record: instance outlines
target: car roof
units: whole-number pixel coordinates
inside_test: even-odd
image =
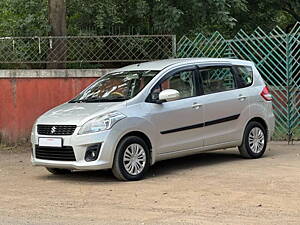
[[[128,71],[147,70],[153,70],[160,71],[166,68],[171,66],[175,66],[184,65],[190,63],[195,63],[199,64],[204,63],[226,63],[237,64],[246,65],[250,65],[254,64],[250,61],[242,60],[238,59],[220,58],[176,58],[172,59],[168,59],[153,61],[135,64],[120,68],[113,71],[114,72]]]

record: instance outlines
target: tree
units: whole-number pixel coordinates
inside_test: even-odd
[[[0,0],[0,36],[44,36],[48,34],[49,28],[47,21],[47,0]]]
[[[295,20],[300,21],[300,1],[298,0],[283,0],[279,1],[277,0],[275,3],[279,9],[286,12],[292,16]]]
[[[50,27],[50,36],[54,36],[50,50],[49,49],[48,60],[51,61],[65,61],[66,57],[67,45],[64,39],[58,38],[54,38],[57,37],[66,36],[67,34],[66,17],[66,9],[65,0],[48,0],[48,19]],[[51,63],[47,65],[47,68],[51,69],[52,68],[65,68],[65,64],[61,63]]]
[[[180,0],[105,0],[101,1],[97,0],[91,0],[88,2],[81,0],[68,1],[68,31],[73,34],[78,33],[98,33],[109,34],[116,28],[117,32],[129,33],[130,29],[135,27],[136,33],[173,33],[181,35],[191,32],[205,31],[209,32],[214,30],[218,27],[233,27],[237,21],[230,14],[232,8],[246,11],[246,0],[234,0],[230,1],[220,0],[188,0],[184,1]]]
[[[247,5],[248,9],[247,13],[236,10],[231,10],[231,15],[236,18],[237,18],[238,22],[231,32],[234,34],[241,29],[251,32],[259,26],[265,31],[269,31],[276,26],[283,28],[288,33],[297,21],[300,21],[300,1],[296,0],[253,0],[249,0]]]
[[[48,18],[49,24],[51,28],[50,32],[50,36],[66,36],[67,32],[66,25],[66,9],[65,0],[48,0]]]
[[[80,0],[0,0],[0,31],[2,36],[44,36],[49,34],[54,36],[69,35],[88,35],[120,33],[126,34],[135,33],[141,33],[145,34],[154,33],[170,33],[180,35],[200,32],[209,33],[216,30],[221,31],[224,35],[232,36],[235,32],[241,28],[245,30],[252,30],[259,26],[267,30],[272,28],[277,25],[287,30],[296,22],[300,20],[300,0],[294,0],[184,0]],[[47,18],[49,18],[49,24]]]
[[[300,0],[177,0],[61,0],[0,0],[0,36],[42,36],[93,35],[126,34],[176,34],[179,39],[181,35],[202,33],[208,34],[218,30],[226,37],[231,38],[241,29],[250,33],[260,26],[266,33],[278,25],[288,33],[296,22],[300,20]],[[35,57],[42,61],[47,59],[53,61],[46,67],[51,68],[65,68],[64,64],[58,64],[54,61],[66,61],[67,44],[61,39],[53,37],[51,42],[43,42],[40,46],[32,39],[21,39],[17,42],[7,39],[2,45],[2,51],[11,53],[11,58],[17,56],[22,52],[28,53],[28,59]],[[44,50],[52,46],[45,56]],[[106,43],[109,47],[113,43]]]

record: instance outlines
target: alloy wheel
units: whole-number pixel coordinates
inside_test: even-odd
[[[253,127],[250,132],[248,138],[249,146],[252,152],[256,153],[260,153],[263,149],[265,144],[265,139],[263,131],[258,127]]]
[[[146,164],[146,156],[145,149],[139,144],[136,143],[129,145],[126,149],[124,153],[123,160],[123,164],[126,171],[131,175],[137,175],[142,172]]]

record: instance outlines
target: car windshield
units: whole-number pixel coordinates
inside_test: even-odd
[[[159,71],[154,71],[148,70],[146,71],[127,71],[119,72],[108,74],[94,82],[94,83],[78,95],[77,97],[70,101],[70,103],[81,102],[96,102],[122,101],[130,99],[137,95]]]

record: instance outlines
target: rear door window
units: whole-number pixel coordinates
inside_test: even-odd
[[[233,71],[231,67],[225,66],[224,67],[220,66],[221,67],[216,67],[200,68],[199,70],[202,81],[203,91],[204,94],[208,94],[226,91],[232,90],[236,88],[235,80],[234,78]]]

